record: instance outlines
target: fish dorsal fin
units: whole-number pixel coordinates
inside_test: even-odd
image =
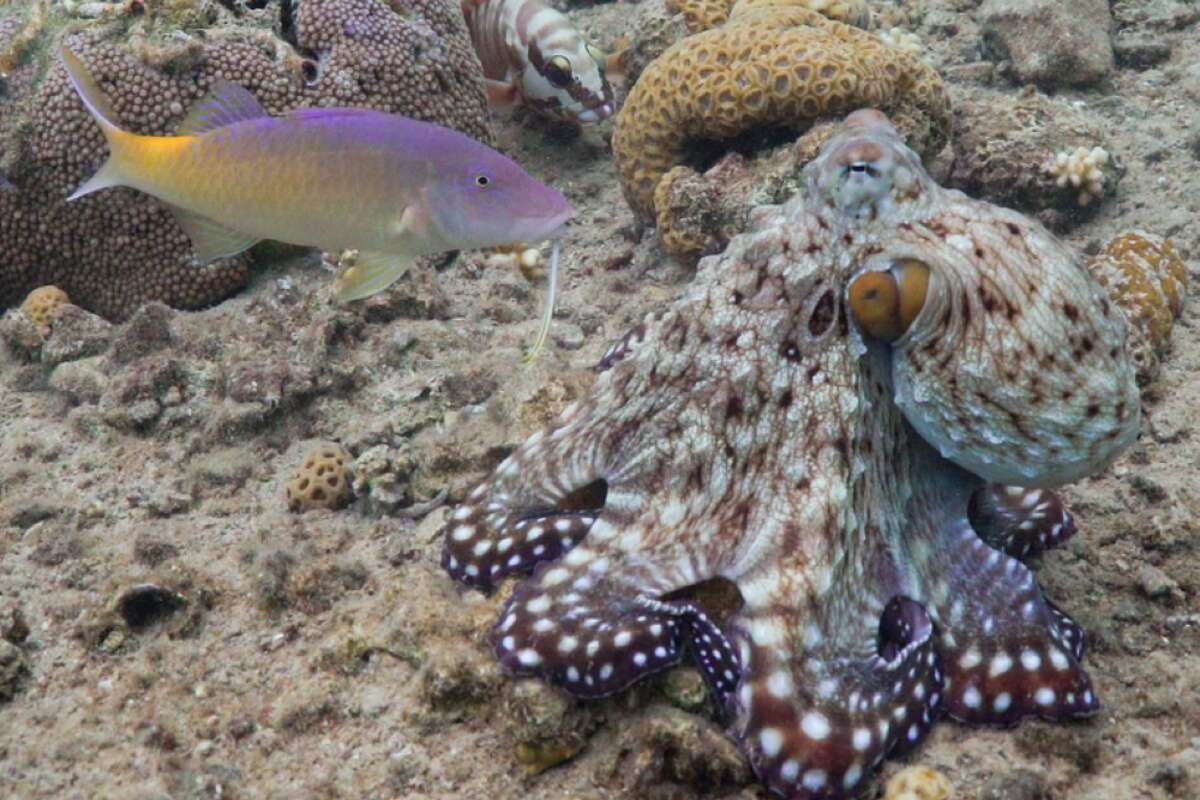
[[[266,111],[252,93],[238,84],[220,79],[206,97],[197,102],[191,109],[178,130],[178,135],[195,135],[230,125],[234,123],[268,116]]]
[[[412,255],[372,252],[360,252],[354,264],[342,270],[339,274],[335,285],[338,301],[342,303],[366,298],[384,290],[407,272],[414,259]]]
[[[170,206],[180,226],[191,239],[195,253],[201,261],[206,263],[215,259],[235,255],[242,252],[258,242],[259,238],[227,227],[206,217],[176,206]]]

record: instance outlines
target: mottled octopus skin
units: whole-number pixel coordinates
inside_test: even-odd
[[[1048,488],[1106,467],[1137,435],[1141,413],[1121,315],[1073,254],[1031,219],[936,186],[881,112],[866,110],[852,114],[807,170],[806,190],[784,206],[763,208],[722,255],[705,259],[687,296],[647,319],[606,355],[593,392],[515,452],[452,513],[445,528],[444,565],[455,578],[488,591],[509,574],[533,572],[516,588],[491,636],[501,662],[512,673],[537,675],[583,698],[613,693],[691,652],[762,781],[780,796],[806,800],[854,796],[881,760],[916,746],[939,717],[1006,726],[1031,715],[1055,721],[1092,714],[1100,707],[1082,661],[1083,632],[1043,596],[1024,558],[1072,535],[1075,523],[1051,493]],[[863,271],[885,269],[896,259],[919,259],[932,270],[926,302],[907,332],[890,344],[862,337],[846,307],[847,284]],[[691,602],[662,600],[664,595],[717,576],[736,583],[744,604],[722,628]]]

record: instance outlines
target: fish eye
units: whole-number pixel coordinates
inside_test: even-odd
[[[570,84],[572,79],[571,64],[568,58],[563,55],[556,55],[546,62],[546,78],[554,85],[559,88],[565,88]]]
[[[485,174],[478,174],[475,178],[476,185],[482,188],[486,188],[491,182],[489,177]]]
[[[595,62],[601,74],[605,71],[606,61],[606,57],[604,53],[590,44],[586,44],[586,49],[588,53]]]

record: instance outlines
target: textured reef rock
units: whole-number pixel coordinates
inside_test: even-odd
[[[799,135],[823,118],[835,117],[862,106],[878,107],[890,114],[911,145],[925,156],[935,154],[946,144],[951,124],[949,101],[939,75],[911,52],[857,28],[825,18],[800,4],[741,0],[724,26],[683,38],[644,69],[618,115],[613,136],[613,152],[624,194],[638,217],[669,227],[670,221],[659,218],[655,202],[660,181],[675,166],[699,166],[708,154],[736,149],[738,139],[777,129]],[[694,255],[696,236],[675,236],[669,246],[681,245],[680,253]]]
[[[1048,489],[1105,469],[1138,436],[1141,413],[1124,318],[1079,259],[1033,220],[934,184],[892,125],[878,111],[855,112],[805,171],[805,191],[784,206],[764,207],[721,256],[702,261],[694,286],[681,301],[646,318],[604,356],[593,393],[568,407],[553,426],[527,440],[447,518],[443,564],[456,579],[488,592],[509,575],[529,575],[511,594],[490,637],[501,664],[509,673],[538,676],[584,699],[609,695],[691,654],[762,782],[792,800],[856,796],[881,760],[913,749],[943,715],[968,723],[1010,725],[1027,716],[1060,721],[1093,714],[1100,704],[1083,665],[1083,630],[1043,595],[1025,559],[1073,536],[1075,521]],[[736,583],[743,604],[727,621],[678,591],[717,577]]]
[[[1106,78],[1114,69],[1114,56],[1110,33],[1113,23],[1108,0],[985,0],[979,11],[985,50],[996,60],[1009,60],[1015,78],[1022,83],[1033,83],[1045,89],[1091,86]]]
[[[1083,206],[1079,205],[1080,187],[1059,184],[1055,173],[1049,169],[1060,152],[1082,146],[1089,148],[1109,145],[1109,137],[1101,127],[1066,100],[1048,97],[1030,87],[1013,99],[993,90],[980,89],[955,106],[952,145],[955,157],[949,185],[971,195],[986,197],[994,202],[1038,215],[1040,221],[1056,230],[1093,215],[1102,202],[1116,194],[1125,169],[1113,158],[1103,169],[1102,194]]]
[[[109,190],[67,205],[63,199],[101,164],[106,154],[103,136],[70,89],[54,54],[63,35],[92,72],[128,128],[143,134],[172,134],[189,108],[221,77],[249,88],[272,115],[307,106],[366,106],[448,125],[488,143],[491,138],[479,66],[456,3],[434,0],[272,0],[249,4],[129,2],[107,5],[99,20],[87,23],[67,18],[63,5],[37,2],[0,7],[0,72],[6,72],[6,92],[0,92],[0,171],[14,186],[0,188],[0,307],[19,302],[34,287],[51,283],[65,290],[76,304],[114,320],[128,318],[143,302],[156,301],[183,308],[197,308],[217,301],[240,289],[248,279],[248,259],[243,256],[199,266],[193,259],[190,242],[160,202],[129,189]]]

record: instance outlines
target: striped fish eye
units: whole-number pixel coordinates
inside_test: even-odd
[[[586,47],[587,52],[591,58],[595,61],[598,68],[602,74],[605,70],[606,62],[607,58],[603,52],[589,43]]]
[[[556,55],[549,59],[545,65],[545,77],[555,86],[559,88],[567,88],[573,79],[570,60],[565,55]]]

